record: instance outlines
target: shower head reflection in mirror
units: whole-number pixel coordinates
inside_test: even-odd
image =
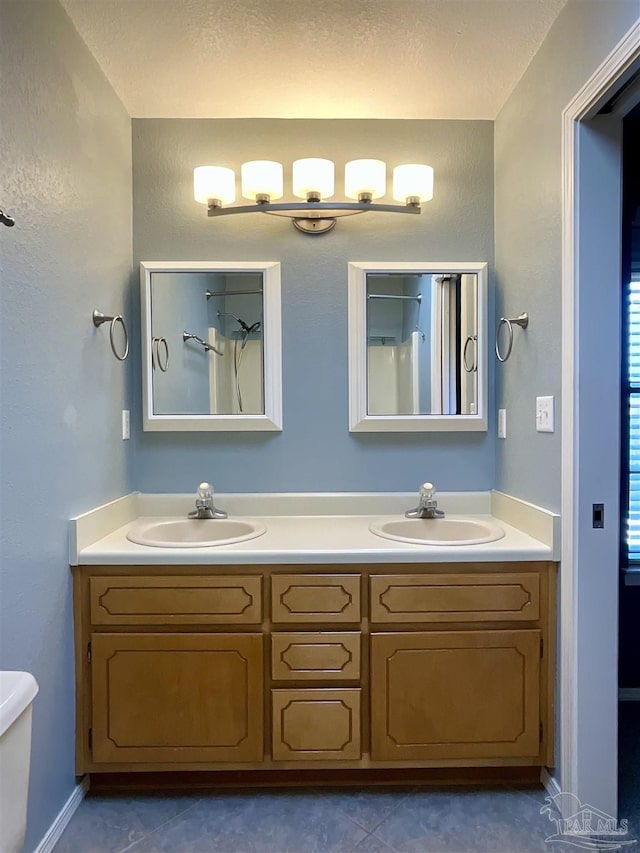
[[[154,373],[143,348],[143,382],[144,430],[181,430],[278,430],[282,428],[281,369],[280,265],[275,262],[142,262],[141,268],[143,342],[159,336],[181,339],[170,368],[165,374]]]
[[[232,317],[239,325],[241,329],[240,334],[235,336],[233,351],[233,364],[235,393],[237,406],[240,413],[245,412],[242,396],[240,374],[240,370],[243,354],[249,340],[250,335],[259,331],[261,326],[261,321],[257,321],[250,325],[239,317],[230,312],[225,312],[217,311],[217,318]]]
[[[404,431],[486,431],[487,389],[486,328],[486,263],[452,262],[440,263],[424,262],[394,263],[354,262],[349,264],[349,340],[350,430],[361,432]],[[470,359],[468,338],[474,343],[473,370],[466,369]]]

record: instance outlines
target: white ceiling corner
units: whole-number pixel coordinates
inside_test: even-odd
[[[217,118],[227,117],[441,119],[494,119],[539,47],[566,0],[321,0],[158,0],[60,0],[74,24],[132,117]]]

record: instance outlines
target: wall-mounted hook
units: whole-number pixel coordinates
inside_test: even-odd
[[[513,325],[517,325],[524,330],[528,327],[529,317],[527,313],[523,312],[515,318],[509,318],[501,317],[496,330],[496,334],[495,349],[498,360],[503,363],[507,361],[511,354],[513,343]],[[506,351],[503,356],[501,352],[499,342],[500,332],[503,325],[507,326],[508,332],[508,339]]]
[[[110,342],[112,351],[117,360],[123,361],[127,358],[129,351],[129,344],[128,333],[122,315],[107,316],[97,309],[94,309],[92,317],[94,326],[98,327],[107,322],[110,322]],[[115,328],[118,323],[121,324],[124,335],[125,344],[124,348],[124,352],[121,356],[117,350],[115,343]]]
[[[11,216],[5,213],[0,208],[0,222],[4,225],[8,227],[13,227],[15,224],[15,219]]]

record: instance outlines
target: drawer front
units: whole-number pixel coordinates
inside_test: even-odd
[[[277,680],[341,680],[358,679],[360,675],[360,657],[361,635],[357,632],[342,633],[330,632],[274,633],[271,638],[272,679]]]
[[[352,623],[360,621],[360,575],[312,575],[273,575],[271,581],[272,619],[274,623]]]
[[[343,760],[357,760],[361,758],[360,732],[360,689],[319,689],[315,690],[276,690],[272,691],[273,705],[273,759],[286,761]]]
[[[260,624],[262,617],[261,576],[177,577],[119,577],[94,577],[90,579],[91,620],[94,625],[106,625],[161,624],[165,625],[210,624]]]
[[[501,574],[475,574],[467,573],[420,575],[378,575],[370,577],[371,607],[371,620],[376,623],[397,623],[414,622],[429,623],[471,621],[534,621],[540,618],[540,578],[536,572]]]

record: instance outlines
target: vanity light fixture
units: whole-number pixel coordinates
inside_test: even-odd
[[[194,169],[194,196],[196,201],[207,205],[209,217],[243,213],[259,212],[291,218],[297,230],[310,234],[326,233],[335,227],[337,218],[371,211],[420,214],[422,202],[433,199],[433,167],[421,164],[405,164],[394,167],[392,190],[394,200],[401,204],[386,204],[373,201],[386,195],[386,165],[382,160],[370,159],[352,160],[346,164],[344,177],[345,195],[354,201],[344,202],[326,201],[334,196],[335,166],[331,160],[319,158],[307,158],[294,161],[292,171],[293,194],[302,201],[272,203],[283,196],[283,165],[275,161],[259,160],[244,163],[241,168],[241,191],[243,197],[254,203],[247,205],[232,206],[236,199],[234,170],[218,166],[202,166]]]

